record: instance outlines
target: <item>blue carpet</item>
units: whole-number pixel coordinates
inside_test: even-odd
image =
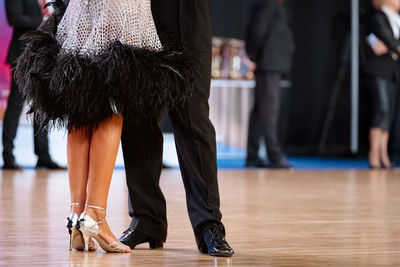
[[[368,161],[365,159],[338,159],[330,158],[308,157],[302,157],[290,156],[288,160],[292,168],[298,170],[338,170],[361,169],[369,169]],[[245,169],[245,158],[239,158],[237,159],[217,159],[218,169]],[[123,170],[125,167],[117,165],[115,168],[117,170]],[[32,166],[24,166],[24,169],[31,170],[35,168]],[[173,169],[177,169],[179,168],[174,166]],[[400,165],[397,167],[400,168]]]
[[[308,157],[298,157],[292,156],[287,158],[292,168],[300,170],[325,170],[358,169],[369,169],[368,161],[365,159],[338,159],[330,158]],[[218,167],[221,169],[241,169],[245,167],[245,158],[238,158],[236,159],[218,159]]]
[[[293,169],[300,170],[335,170],[364,169],[368,169],[369,167],[367,159],[353,158],[325,158],[313,156],[288,156],[288,160]],[[245,169],[246,150],[220,145],[218,145],[217,150],[218,159],[217,162],[219,169]],[[122,158],[119,163],[117,162],[115,169],[122,170],[124,169]],[[23,164],[26,169],[33,169],[33,166],[29,164]],[[173,169],[178,169],[178,162],[171,166]],[[265,157],[265,154],[260,156]]]
[[[337,170],[360,169],[369,169],[368,159],[364,158],[325,158],[313,156],[289,156],[288,160],[293,169],[304,170]],[[241,169],[245,168],[246,150],[226,146],[219,144],[217,148],[218,154],[218,159],[217,161],[219,169]],[[266,155],[261,155],[264,157]]]

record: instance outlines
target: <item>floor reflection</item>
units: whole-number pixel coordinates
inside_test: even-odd
[[[185,195],[179,171],[172,170],[163,172],[161,185],[167,198],[169,224],[168,239],[164,249],[151,250],[145,245],[139,247],[130,254],[109,254],[101,251],[86,253],[68,250],[69,238],[65,223],[69,210],[69,194],[67,172],[32,171],[18,172],[0,171],[0,265],[11,266],[55,266],[224,266],[311,266],[400,266],[400,240],[399,235],[400,215],[398,206],[400,202],[400,171],[337,171],[333,172],[285,171],[221,171],[219,180],[223,221],[226,227],[228,240],[235,250],[234,258],[217,258],[201,254],[197,251],[186,208]],[[110,227],[117,236],[124,231],[130,220],[127,214],[127,192],[124,172],[116,171],[111,184],[107,217]]]

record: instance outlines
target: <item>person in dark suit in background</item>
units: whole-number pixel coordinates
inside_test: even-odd
[[[210,92],[211,66],[211,39],[212,33],[208,2],[204,0],[152,0],[152,10],[157,29],[163,44],[172,37],[181,41],[188,47],[196,69],[198,73],[192,98],[185,107],[168,111],[174,128],[174,133],[183,182],[185,187],[188,213],[194,232],[198,248],[202,252],[214,256],[231,256],[234,252],[225,239],[225,229],[221,221],[220,202],[217,175],[215,130],[209,118],[209,109],[208,100]],[[167,235],[166,201],[159,185],[162,165],[162,159],[163,137],[158,125],[158,120],[144,122],[140,124],[124,122],[122,137],[122,144],[129,195],[130,213],[132,221],[130,226],[119,240],[133,248],[140,243],[149,243],[152,248],[162,247]]]
[[[11,64],[14,69],[17,58],[22,54],[26,42],[20,39],[24,34],[37,28],[43,20],[43,14],[38,0],[6,0],[5,3],[7,16],[9,24],[13,27],[13,33],[7,59],[7,63]],[[16,83],[12,76],[11,88],[7,108],[4,115],[2,139],[3,145],[3,160],[4,162],[3,169],[19,169],[23,168],[16,164],[13,153],[14,145],[14,140],[16,136],[19,120],[23,107],[24,99],[22,95],[19,91]],[[41,130],[38,124],[34,121],[34,141],[35,153],[38,158],[36,168],[61,169],[50,157],[48,145],[48,130]]]
[[[369,134],[370,140],[369,162],[371,168],[391,168],[391,163],[388,154],[389,131],[392,127],[396,106],[396,97],[399,91],[398,87],[400,79],[399,71],[400,37],[400,16],[398,13],[400,10],[400,0],[383,0],[379,3],[375,3],[376,12],[372,14],[370,18],[369,28],[371,35],[367,38],[373,52],[369,55],[365,69],[367,74],[366,83],[371,93],[372,107],[372,120]],[[387,49],[378,49],[378,47],[382,47]]]
[[[280,84],[282,75],[290,70],[292,58],[292,51],[294,46],[292,33],[289,26],[288,17],[284,7],[282,0],[255,0],[253,3],[249,24],[246,36],[246,50],[251,60],[255,62],[257,66],[255,73],[256,79],[255,98],[254,107],[250,115],[248,137],[247,154],[246,167],[255,167],[290,168],[289,164],[283,155],[281,149],[278,136],[278,121],[280,109],[281,97],[281,91]],[[260,137],[264,139],[269,160],[268,165],[258,156]]]

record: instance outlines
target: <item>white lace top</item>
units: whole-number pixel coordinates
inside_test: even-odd
[[[156,51],[161,50],[162,46],[158,36],[151,12],[151,0],[70,0],[69,5],[58,27],[57,36],[57,40],[62,46],[62,51],[65,52],[77,53],[81,55],[94,55],[100,53],[109,47],[112,42],[119,41],[123,44],[140,48],[144,48]]]

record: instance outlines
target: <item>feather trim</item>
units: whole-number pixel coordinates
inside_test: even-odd
[[[62,12],[65,8],[64,1],[56,0],[53,5],[56,9],[55,13],[40,26],[39,30],[29,34],[27,47],[19,59],[15,72],[15,77],[21,91],[26,98],[30,107],[29,111],[35,113],[35,117],[43,126],[54,125],[74,129],[96,127],[102,122],[114,116],[117,112],[129,121],[137,121],[159,115],[166,106],[171,109],[186,104],[191,96],[193,80],[195,75],[193,68],[194,64],[184,52],[183,46],[178,43],[166,45],[164,51],[152,51],[125,45],[115,41],[104,53],[93,56],[83,56],[62,51],[55,37],[58,24],[62,17]]]

